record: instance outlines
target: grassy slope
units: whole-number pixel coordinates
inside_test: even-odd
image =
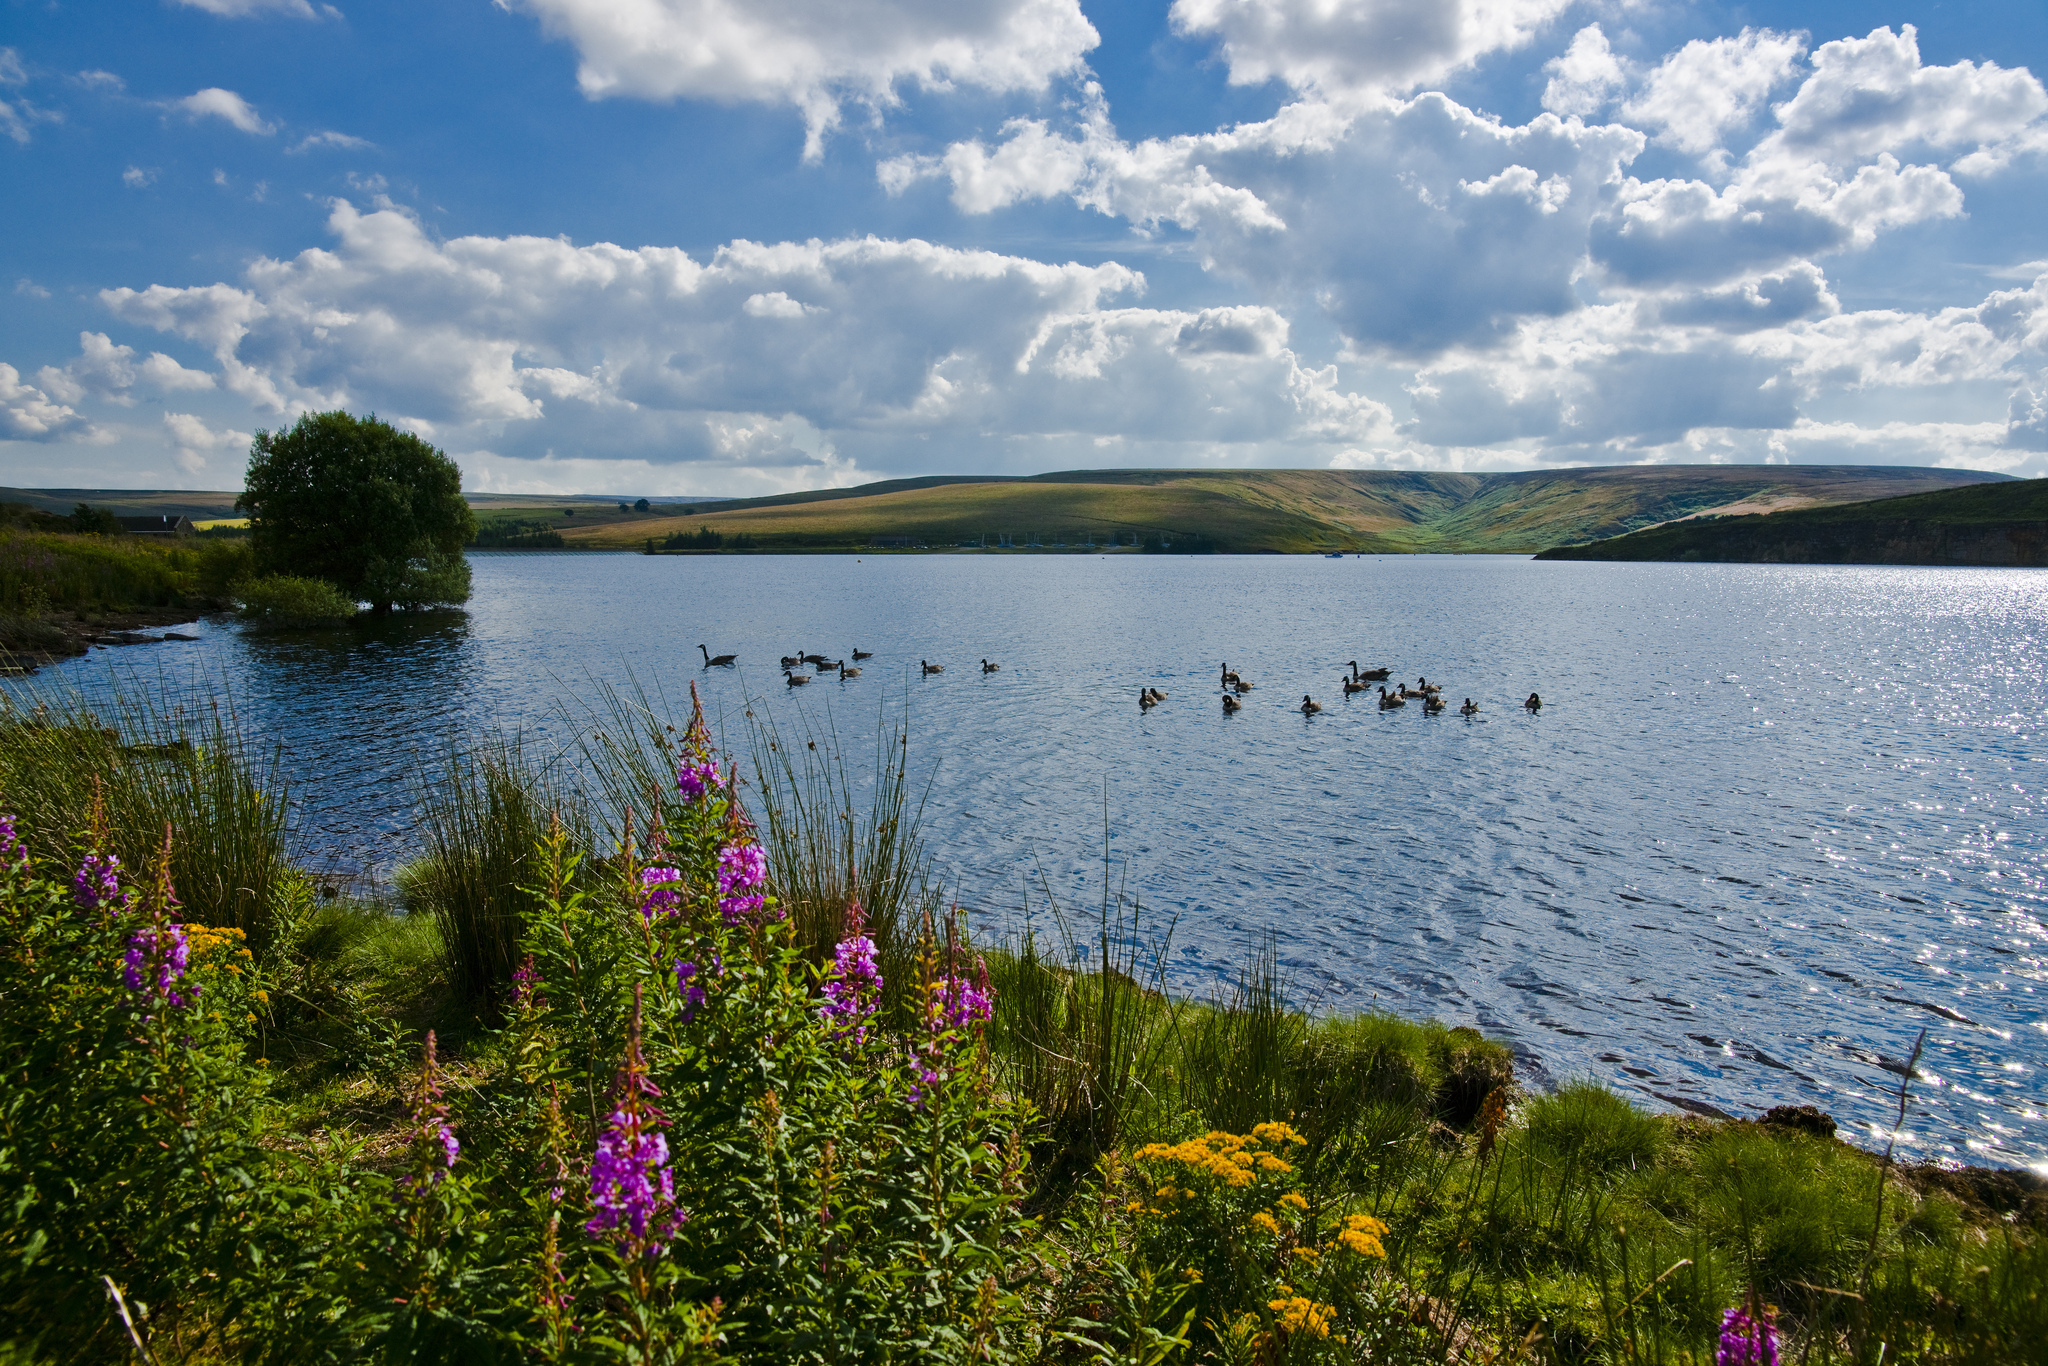
[[[1831,504],[1759,515],[1685,522],[1651,528],[1589,546],[1571,546],[1553,552],[1557,558],[1676,559],[1691,549],[1705,549],[1732,535],[1748,538],[1767,537],[1780,530],[1791,536],[1806,528],[1913,522],[1931,525],[1964,525],[2048,520],[2048,479],[1991,483],[1871,500]]]
[[[730,535],[749,534],[765,545],[860,545],[877,536],[914,536],[936,546],[993,533],[1076,542],[1086,533],[1199,534],[1235,551],[1526,552],[1617,534],[1708,510],[1759,499],[1829,504],[2001,479],[1984,473],[1897,467],[1682,466],[1550,471],[1497,475],[1330,470],[1168,471],[1072,471],[1004,481],[897,481],[860,488],[747,500],[694,516],[658,515],[614,520],[554,519],[573,545],[637,549],[649,538],[708,527]]]

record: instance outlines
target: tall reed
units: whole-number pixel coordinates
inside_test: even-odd
[[[288,794],[277,751],[260,752],[243,740],[231,702],[217,700],[200,709],[165,703],[161,694],[126,689],[94,702],[80,694],[40,690],[0,697],[0,804],[20,816],[39,857],[59,863],[75,858],[97,795],[103,806],[111,849],[128,869],[146,868],[168,825],[172,833],[172,877],[185,919],[242,930],[259,950],[269,943],[272,916],[292,871],[287,832]]]
[[[430,914],[440,928],[452,988],[472,1005],[488,1004],[517,968],[520,934],[536,899],[539,876],[532,862],[537,843],[558,814],[579,847],[589,847],[587,807],[557,761],[535,761],[521,737],[498,735],[470,749],[449,748],[437,767],[436,778],[419,789],[421,856],[399,872],[398,884],[412,912]]]

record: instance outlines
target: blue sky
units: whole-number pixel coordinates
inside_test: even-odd
[[[1647,462],[1919,463],[2048,475],[2048,109],[2048,6],[1970,3],[1724,5],[1622,0],[828,0],[156,0],[130,4],[0,0],[0,484],[238,488],[251,432],[337,405],[387,416],[449,450],[474,490],[740,495],[924,473],[1147,466],[1507,469]]]

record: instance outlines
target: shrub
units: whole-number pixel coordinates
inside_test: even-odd
[[[285,575],[270,575],[245,583],[237,594],[244,615],[263,625],[276,628],[298,628],[339,624],[356,615],[359,606],[340,589],[325,580]]]

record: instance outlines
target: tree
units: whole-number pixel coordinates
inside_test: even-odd
[[[322,578],[383,614],[395,605],[413,607],[464,602],[470,595],[471,572],[461,550],[476,534],[475,517],[460,492],[460,468],[440,450],[377,419],[336,411],[304,415],[289,431],[256,433],[239,510],[249,515],[251,540],[259,572]]]
[[[84,503],[78,503],[69,518],[70,529],[82,534],[121,535],[124,529],[114,513],[107,509],[92,507]]]

